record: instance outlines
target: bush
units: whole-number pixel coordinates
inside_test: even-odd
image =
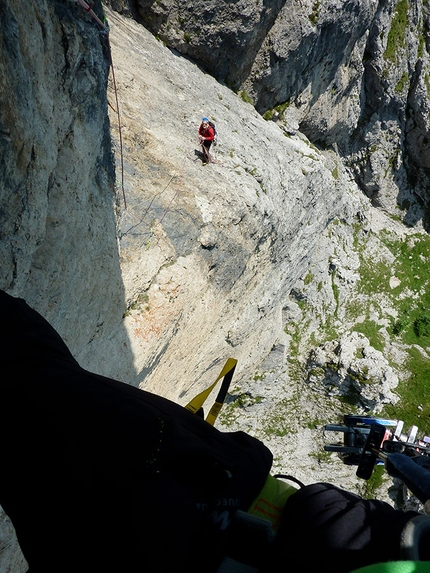
[[[247,90],[242,90],[239,94],[241,98],[245,103],[250,103],[248,104],[254,105],[254,101],[253,100],[246,91]]]
[[[430,316],[420,316],[414,320],[413,326],[415,334],[419,338],[430,337]]]

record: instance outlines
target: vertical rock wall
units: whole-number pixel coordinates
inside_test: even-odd
[[[114,169],[107,112],[106,88],[109,70],[108,38],[101,28],[76,2],[35,0],[27,3],[24,11],[20,0],[4,0],[0,5],[0,97],[0,288],[25,299],[40,312],[59,330],[78,357],[83,348],[98,334],[109,332],[122,316],[122,288],[115,232]],[[102,4],[95,2],[94,9],[100,13]]]
[[[0,288],[26,300],[53,324],[66,340],[73,353],[86,367],[93,368],[91,348],[120,324],[124,303],[116,235],[114,181],[114,168],[107,111],[106,88],[109,70],[108,38],[91,17],[77,3],[67,0],[1,0],[0,8]],[[0,571],[19,573],[27,569],[9,521],[0,509]],[[97,0],[92,8],[101,16],[101,2]]]

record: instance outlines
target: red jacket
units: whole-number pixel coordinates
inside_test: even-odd
[[[204,129],[202,123],[199,128],[198,133],[204,137],[205,137],[205,139],[209,141],[213,141],[215,136],[215,133],[213,128],[209,125],[205,128]]]

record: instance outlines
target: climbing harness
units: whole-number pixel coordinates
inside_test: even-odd
[[[232,522],[229,526],[225,549],[225,555],[216,573],[259,573],[271,550],[280,524],[283,509],[288,498],[296,492],[297,488],[282,482],[277,478],[282,477],[303,485],[290,476],[272,476],[268,475],[264,486],[247,511],[238,510],[233,514]],[[185,407],[191,412],[198,415],[202,414],[204,403],[218,382],[223,378],[222,385],[213,405],[206,418],[206,422],[213,425],[222,407],[236,367],[237,359],[229,358],[215,381],[206,389],[193,398]]]
[[[216,573],[258,573],[266,560],[272,548],[279,527],[283,509],[288,498],[296,492],[297,488],[284,483],[277,478],[282,477],[303,485],[289,476],[272,476],[268,475],[263,488],[252,503],[247,512],[240,510],[236,511],[229,528],[224,557]],[[214,403],[206,419],[209,424],[213,425],[222,407],[236,367],[237,359],[229,358],[215,381],[207,389],[200,393],[185,406],[191,412],[198,415],[202,413],[204,403],[218,382],[223,378],[222,385]]]
[[[203,409],[203,405],[207,398],[221,378],[224,378],[223,382],[214,403],[211,408],[205,420],[211,425],[214,425],[216,419],[223,405],[237,364],[237,359],[229,358],[226,362],[221,372],[213,384],[193,398],[185,407],[188,410],[193,413],[201,414]]]
[[[229,528],[224,557],[216,573],[259,573],[263,570],[267,571],[267,564],[274,548],[274,544],[279,528],[283,511],[286,503],[290,496],[296,492],[297,488],[280,481],[279,476],[273,476],[269,475],[262,489],[247,511],[238,510],[234,515],[232,523]],[[292,481],[298,481],[288,476],[282,476]]]
[[[118,121],[118,126],[120,149],[121,175],[121,185],[124,203],[124,208],[127,209],[127,205],[125,193],[124,180],[124,166],[123,151],[122,132],[120,112],[118,97],[118,92],[116,83],[115,74],[112,56],[112,52],[109,37],[109,26],[100,20],[100,19],[95,13],[92,8],[92,2],[88,3],[84,0],[73,0],[77,3],[90,15],[103,30],[106,33],[110,60],[110,67],[112,71],[112,78],[116,103],[116,110]],[[108,103],[112,109],[113,109],[109,102]]]
[[[193,160],[194,162],[198,160],[198,159],[202,159],[202,156],[205,160],[207,157],[207,161],[204,162],[204,164],[210,163],[211,164],[223,165],[220,161],[215,159],[213,155],[210,154],[210,152],[206,152],[203,148],[204,148],[203,143],[202,141],[198,140],[198,144],[202,149],[201,153],[200,151],[201,157],[198,156],[194,159]]]

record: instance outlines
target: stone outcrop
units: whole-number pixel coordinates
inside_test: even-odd
[[[330,341],[312,350],[309,357],[307,367],[309,373],[307,381],[317,392],[326,391],[329,395],[346,397],[368,411],[377,412],[384,403],[395,403],[398,399],[391,391],[398,386],[398,378],[382,353],[372,348],[368,340],[362,333],[352,332],[347,334],[339,340]]]

